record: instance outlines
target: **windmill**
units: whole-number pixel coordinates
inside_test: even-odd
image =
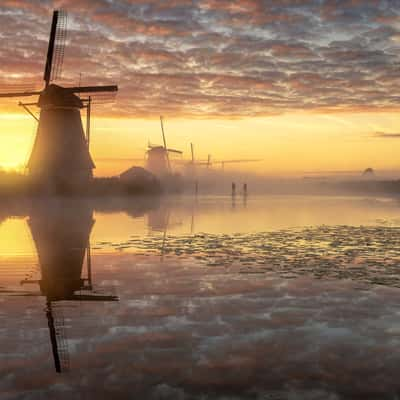
[[[160,115],[161,131],[162,131],[163,145],[156,145],[148,144],[147,157],[147,169],[151,172],[158,176],[171,175],[172,171],[169,154],[171,153],[178,154],[182,154],[182,151],[170,148],[167,147],[166,137],[164,129],[163,121],[163,117]]]
[[[64,317],[63,312],[67,303],[87,301],[110,302],[119,300],[116,296],[99,293],[93,284],[89,235],[94,224],[93,211],[90,205],[77,202],[71,208],[71,203],[63,199],[57,199],[53,202],[36,204],[31,210],[28,223],[37,252],[40,266],[40,280],[27,279],[21,280],[21,285],[32,284],[39,284],[40,293],[26,292],[26,294],[44,296],[46,300],[46,315],[55,369],[59,373],[67,371],[69,367],[69,361],[68,342],[65,335]],[[85,257],[86,255],[86,272],[84,272]]]
[[[191,152],[191,156],[190,160],[178,160],[178,163],[182,165],[187,168],[190,172],[190,173],[194,175],[196,166],[205,166],[209,167],[210,163],[210,159],[209,159],[205,161],[201,160],[197,160],[195,156],[194,145],[193,143],[190,143]]]
[[[28,103],[18,103],[38,121],[37,133],[27,166],[30,176],[37,182],[43,184],[60,184],[77,185],[87,183],[92,177],[95,166],[89,151],[88,144],[90,137],[90,111],[92,95],[117,91],[118,87],[114,85],[108,86],[86,86],[64,87],[51,83],[60,76],[63,59],[66,36],[66,15],[63,11],[55,10],[53,14],[44,73],[44,88],[40,91],[30,91],[6,93],[0,93],[0,97],[5,98],[18,97],[16,98],[38,96],[37,101]],[[82,108],[87,108],[87,136],[85,139],[81,116]],[[40,114],[39,119],[29,110],[28,106],[36,106],[40,108]],[[79,98],[80,94],[88,94],[88,99]]]
[[[209,154],[207,164],[209,166],[213,164],[220,164],[223,171],[225,167],[225,164],[233,164],[244,163],[259,162],[263,160],[261,159],[242,159],[222,160],[215,160],[211,161],[211,157]]]

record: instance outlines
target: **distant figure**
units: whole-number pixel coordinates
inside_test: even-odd
[[[375,177],[375,172],[372,167],[371,169],[370,167],[366,169],[365,169],[363,173],[362,174],[363,177],[370,178]]]
[[[243,195],[246,197],[248,193],[247,188],[247,183],[244,183],[243,188]]]
[[[198,193],[198,182],[196,179],[195,184],[195,194],[197,197]]]
[[[236,185],[233,181],[232,183],[232,196],[235,196],[236,194]]]

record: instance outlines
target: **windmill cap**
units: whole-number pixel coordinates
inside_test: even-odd
[[[39,107],[45,107],[49,106],[62,107],[83,108],[83,104],[80,98],[67,88],[62,87],[54,84],[50,84],[40,95],[38,103]]]

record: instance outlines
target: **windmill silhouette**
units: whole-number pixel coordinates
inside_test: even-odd
[[[167,175],[172,173],[172,170],[169,155],[171,153],[182,154],[182,151],[173,149],[167,147],[165,131],[164,132],[163,117],[160,115],[161,131],[162,131],[163,145],[154,145],[148,144],[147,157],[147,169],[159,177]]]
[[[220,165],[223,171],[224,170],[225,164],[229,164],[248,163],[264,161],[261,159],[236,159],[218,160],[214,160],[211,158],[211,154],[208,154],[207,160],[199,160],[195,157],[194,144],[190,142],[191,150],[191,160],[181,160],[181,164],[182,164],[193,172],[196,166],[204,166],[207,168],[211,168],[212,165]]]
[[[207,165],[208,167],[214,164],[218,164],[220,165],[222,170],[226,169],[225,168],[225,164],[231,164],[248,163],[264,161],[261,159],[246,159],[218,160],[213,160],[211,159],[211,155],[209,155],[208,158]]]
[[[33,284],[39,285],[40,293],[21,291],[21,295],[42,296],[46,297],[46,315],[55,370],[59,373],[69,371],[69,354],[64,323],[64,312],[67,302],[71,304],[85,302],[111,302],[118,301],[118,297],[101,293],[93,284],[90,245],[90,234],[94,223],[92,207],[88,204],[77,202],[72,204],[63,199],[56,199],[52,202],[37,204],[30,212],[28,223],[37,252],[40,269],[40,279],[33,279],[27,278],[21,281],[21,285]],[[85,257],[86,255],[86,272],[84,272]]]
[[[66,36],[66,13],[57,9],[53,13],[47,56],[44,73],[45,87],[40,91],[30,91],[6,93],[0,93],[2,98],[39,96],[37,102],[27,103],[20,103],[38,122],[37,134],[27,166],[30,176],[37,182],[44,184],[65,184],[70,185],[85,184],[92,178],[95,165],[90,155],[88,145],[89,131],[87,126],[87,139],[84,133],[81,116],[81,109],[87,108],[89,120],[90,118],[91,94],[110,92],[115,92],[119,89],[116,85],[108,86],[90,86],[62,87],[51,82],[60,76],[63,61]],[[39,119],[29,110],[28,106],[37,106],[41,109]],[[83,99],[78,96],[84,92],[90,97]]]

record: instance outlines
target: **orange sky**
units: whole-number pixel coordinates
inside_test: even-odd
[[[399,117],[395,112],[326,114],[298,112],[275,116],[239,119],[169,119],[165,121],[168,146],[184,151],[183,158],[190,158],[190,142],[195,143],[195,156],[199,159],[206,159],[209,152],[214,159],[261,158],[262,162],[235,165],[235,168],[269,174],[291,174],[306,171],[343,170],[362,170],[369,166],[378,170],[385,169],[399,169],[398,148],[400,141],[395,137],[380,137],[376,132],[397,132]],[[92,153],[97,166],[96,175],[114,175],[134,164],[138,165],[143,158],[148,141],[155,144],[162,142],[159,120],[152,119],[93,118],[92,129]],[[1,144],[0,151],[0,165],[7,168],[23,166],[27,161],[34,138],[36,123],[31,117],[24,114],[4,114],[0,115]]]
[[[104,0],[3,0],[0,5],[0,34],[2,41],[0,52],[0,92],[41,87],[52,9],[61,6],[68,11],[68,34],[62,76],[54,82],[63,85],[118,84],[119,92],[115,102],[93,105],[91,150],[97,167],[95,173],[100,176],[117,174],[143,158],[148,141],[156,144],[162,142],[158,115],[164,115],[168,146],[183,150],[185,159],[190,158],[190,142],[195,143],[196,158],[206,159],[209,153],[215,159],[263,158],[262,162],[236,165],[231,167],[267,174],[293,174],[305,171],[362,170],[370,166],[378,170],[399,169],[397,150],[400,140],[397,112],[400,98],[400,12],[388,3],[369,0],[336,2],[309,0],[300,2],[248,0],[237,5],[227,0],[176,0],[166,3],[150,0],[123,0],[116,2]],[[10,100],[0,99],[0,166],[8,169],[25,166],[33,143],[37,123],[16,105],[20,98]]]

